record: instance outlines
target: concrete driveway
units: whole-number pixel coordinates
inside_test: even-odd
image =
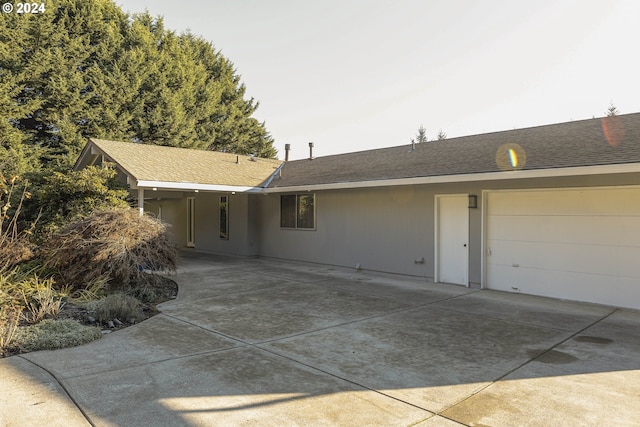
[[[0,426],[81,426],[303,426],[459,426],[640,425],[640,312],[513,294],[468,289],[449,285],[429,284],[415,280],[307,264],[222,257],[190,253],[176,278],[180,288],[178,299],[161,305],[162,314],[78,348],[32,353],[0,360]]]

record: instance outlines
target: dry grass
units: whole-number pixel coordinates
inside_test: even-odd
[[[54,320],[50,319],[46,319],[38,324],[18,327],[15,333],[13,345],[18,348],[20,352],[26,352],[42,350],[53,350],[75,346],[87,343],[102,337],[101,330],[95,327],[82,325],[73,319]]]
[[[98,212],[80,221],[73,223],[51,237],[41,248],[41,254],[46,267],[54,270],[59,283],[70,286],[74,289],[80,289],[102,277],[108,277],[110,289],[127,289],[133,282],[148,282],[149,276],[144,270],[162,270],[171,272],[175,271],[178,254],[177,249],[173,243],[166,224],[147,215],[140,217],[136,209],[118,209]]]
[[[15,332],[20,320],[23,308],[16,304],[9,302],[4,303],[0,301],[0,355],[3,354],[5,348],[11,345]]]

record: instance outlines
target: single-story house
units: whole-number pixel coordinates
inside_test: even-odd
[[[240,155],[90,139],[76,163],[76,169],[108,161],[113,162],[144,210],[172,224],[177,244],[207,252],[303,261],[422,277],[426,280],[640,309],[640,113],[499,132],[322,157],[283,162]]]

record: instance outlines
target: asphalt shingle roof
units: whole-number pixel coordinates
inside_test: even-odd
[[[410,144],[400,146],[287,162],[268,188],[409,178],[494,172],[517,169],[530,170],[633,163],[640,163],[640,112],[607,118],[585,120],[448,139],[419,144],[412,150]]]
[[[89,140],[134,178],[139,181],[150,181],[255,187],[263,186],[268,179],[282,163],[278,160],[258,158],[251,160],[249,156],[203,150],[199,150],[94,139]],[[238,158],[240,163],[235,163]]]
[[[612,117],[585,120],[455,138],[416,144],[414,149],[408,144],[400,146],[287,162],[270,183],[269,179],[283,162],[278,160],[257,158],[253,161],[246,156],[227,153],[93,139],[89,140],[137,181],[150,181],[252,187],[262,187],[269,184],[269,188],[288,187],[410,178],[473,174],[517,170],[549,169],[633,163],[640,163],[640,112]]]

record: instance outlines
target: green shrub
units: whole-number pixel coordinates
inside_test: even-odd
[[[95,316],[97,321],[104,323],[106,323],[111,320],[118,319],[122,321],[126,321],[132,323],[143,318],[143,315],[140,302],[135,297],[120,293],[115,293],[97,301],[95,305]]]
[[[73,319],[54,320],[50,319],[46,319],[36,325],[21,326],[16,329],[14,336],[13,345],[19,348],[21,352],[26,352],[42,350],[52,350],[76,346],[87,343],[102,337],[101,330],[95,327],[82,325]]]
[[[169,300],[176,297],[177,291],[177,284],[169,278],[156,275],[149,275],[149,281],[141,282],[134,284],[126,293],[134,297],[143,303],[148,304],[155,304]]]
[[[116,208],[127,208],[129,204],[125,201],[129,193],[123,184],[119,182],[117,172],[114,166],[109,163],[102,166],[90,166],[81,170],[49,171],[41,175],[35,186],[33,204],[39,208],[41,216],[38,229],[40,235],[45,235],[58,231],[69,223],[88,216],[97,211]]]
[[[143,303],[154,303],[158,301],[162,298],[161,290],[151,285],[145,284],[133,286],[128,292],[127,290],[127,295],[131,296]]]

